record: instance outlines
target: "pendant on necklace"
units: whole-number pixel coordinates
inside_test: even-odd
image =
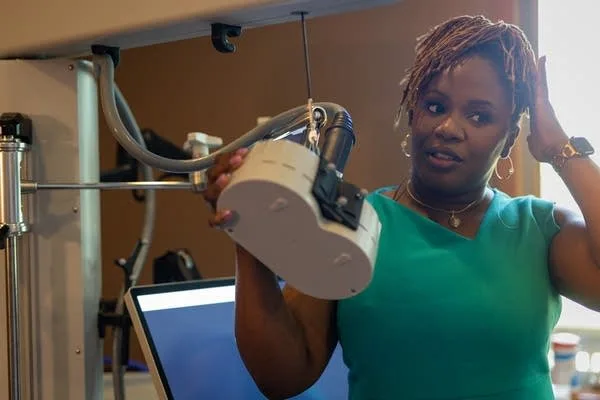
[[[458,217],[453,213],[452,213],[448,221],[449,224],[452,228],[457,229],[461,224],[462,220]]]

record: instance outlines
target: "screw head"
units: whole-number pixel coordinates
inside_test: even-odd
[[[336,204],[340,207],[342,207],[347,205],[348,201],[347,197],[341,196],[337,199]]]

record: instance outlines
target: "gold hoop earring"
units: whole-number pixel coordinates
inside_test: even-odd
[[[411,158],[411,155],[409,151],[408,152],[409,143],[408,145],[408,140],[410,137],[410,133],[408,133],[404,138],[401,143],[401,148],[404,154],[407,158]]]
[[[498,166],[500,162],[500,159],[497,163],[495,167],[495,173],[498,179],[502,181],[507,180],[513,175],[515,171],[513,161],[510,155],[506,158],[508,160],[509,164],[508,172],[506,177],[502,177],[499,173],[498,170]]]

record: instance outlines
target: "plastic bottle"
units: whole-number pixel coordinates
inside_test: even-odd
[[[580,336],[566,332],[554,333],[551,338],[552,348],[554,355],[554,365],[551,372],[551,376],[554,387],[556,400],[567,400],[572,398],[572,395],[578,391],[579,387],[578,375],[576,367],[576,357],[580,344]]]

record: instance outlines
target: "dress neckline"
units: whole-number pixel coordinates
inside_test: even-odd
[[[475,241],[482,235],[482,233],[487,226],[496,206],[497,201],[500,196],[498,190],[495,188],[490,187],[493,195],[484,213],[476,233],[473,237],[468,237],[426,217],[420,213],[414,210],[384,194],[384,191],[395,190],[399,187],[395,185],[381,188],[375,191],[376,196],[383,199],[383,201],[396,207],[402,211],[414,220],[428,225],[456,238],[470,242]]]

